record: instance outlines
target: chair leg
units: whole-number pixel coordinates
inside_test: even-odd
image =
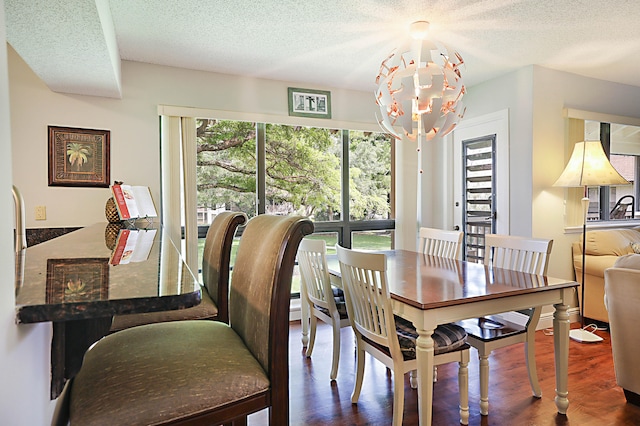
[[[314,346],[316,336],[317,320],[317,316],[316,318],[311,311],[310,318],[310,330],[309,332],[310,336],[306,352],[306,357],[311,357]]]
[[[537,372],[535,354],[535,338],[534,333],[529,333],[528,331],[527,339],[524,346],[525,350],[525,356],[529,379],[531,386],[533,394],[536,398],[541,398],[542,394],[538,379]]]
[[[417,370],[411,370],[410,373],[410,385],[412,389],[417,389],[418,385],[417,378]],[[437,382],[437,366],[433,366],[433,383]]]
[[[351,403],[357,403],[358,401],[362,386],[364,372],[365,362],[365,350],[360,348],[360,344],[358,344],[356,348],[356,374],[354,386],[354,389],[351,396]]]
[[[404,375],[400,367],[394,368],[393,377],[394,394],[393,395],[393,426],[402,426],[404,406]]]
[[[333,330],[333,350],[332,367],[330,377],[331,380],[335,380],[337,376],[338,368],[339,364],[340,350],[341,345],[340,338],[340,319],[333,318],[332,326]]]
[[[488,389],[489,371],[489,367],[488,358],[489,354],[479,353],[479,364],[480,386],[480,411],[481,415],[488,415],[488,409],[489,405],[488,400]]]
[[[301,322],[302,334],[301,338],[302,346],[306,348],[308,344],[309,339],[308,335],[309,321],[309,314],[310,308],[307,302],[305,286],[303,285],[300,290],[301,296]]]
[[[462,359],[459,363],[459,368],[458,377],[459,387],[460,403],[459,407],[460,413],[460,423],[464,425],[468,425],[469,415],[469,406],[468,399],[469,401],[468,384],[469,379],[468,368],[468,351],[465,356],[464,353]]]

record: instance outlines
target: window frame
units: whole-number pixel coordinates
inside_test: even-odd
[[[390,191],[391,219],[363,220],[350,220],[350,213],[349,192],[350,188],[349,181],[349,130],[362,131],[370,131],[358,129],[339,129],[342,135],[341,164],[342,206],[341,219],[334,221],[314,221],[314,233],[337,232],[339,244],[348,248],[352,248],[352,232],[384,230],[395,230],[395,177],[395,145],[392,140],[390,144],[391,154],[391,186]],[[265,150],[266,134],[265,130],[268,123],[255,121],[256,125],[257,185],[256,191],[257,203],[257,215],[265,214],[266,198],[266,180],[264,179],[266,159]],[[205,238],[209,225],[198,225],[198,239]],[[242,229],[240,227],[239,231],[241,236]]]

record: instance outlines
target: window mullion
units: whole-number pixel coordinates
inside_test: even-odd
[[[257,161],[256,168],[256,206],[258,215],[265,214],[266,210],[266,134],[265,130],[266,126],[265,123],[256,123],[256,157]]]
[[[350,248],[352,247],[352,242],[350,226],[350,198],[349,193],[350,189],[349,180],[349,151],[349,130],[342,130],[342,171],[341,175],[342,183],[342,189],[341,193],[342,197],[342,231],[340,236],[341,240],[340,243],[343,247]]]
[[[610,186],[600,186],[600,203],[599,220],[609,220],[610,202]],[[600,138],[606,157],[610,159],[611,144],[610,141],[610,123],[604,123],[600,122]]]

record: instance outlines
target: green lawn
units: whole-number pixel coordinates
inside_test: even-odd
[[[389,250],[391,247],[391,233],[387,231],[370,231],[372,232],[353,233],[353,248],[360,250]],[[325,240],[327,247],[327,255],[336,255],[335,246],[337,242],[337,234],[333,233],[321,234],[313,235],[308,238]],[[300,278],[298,268],[295,267],[291,290],[292,294],[299,293],[300,289]],[[233,243],[231,257],[231,264],[234,264],[239,241],[237,238]],[[198,249],[200,262],[199,265],[201,268],[201,261],[204,249],[205,239],[199,239],[199,244]]]

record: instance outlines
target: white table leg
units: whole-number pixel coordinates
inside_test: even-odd
[[[421,329],[417,329],[418,335],[416,342],[416,356],[418,367],[418,396],[419,426],[431,425],[432,421],[433,380],[434,350],[434,342],[432,338],[433,329],[427,330]]]
[[[559,414],[566,414],[569,403],[568,396],[568,363],[569,341],[569,332],[570,324],[568,312],[568,305],[562,303],[554,305],[555,309],[553,322],[554,336],[555,367],[556,371],[556,394],[555,401]]]
[[[480,411],[481,415],[488,415],[488,410],[489,406],[488,399],[488,388],[489,369],[488,354],[481,354],[479,357],[479,368],[480,372],[479,376],[480,386]]]

